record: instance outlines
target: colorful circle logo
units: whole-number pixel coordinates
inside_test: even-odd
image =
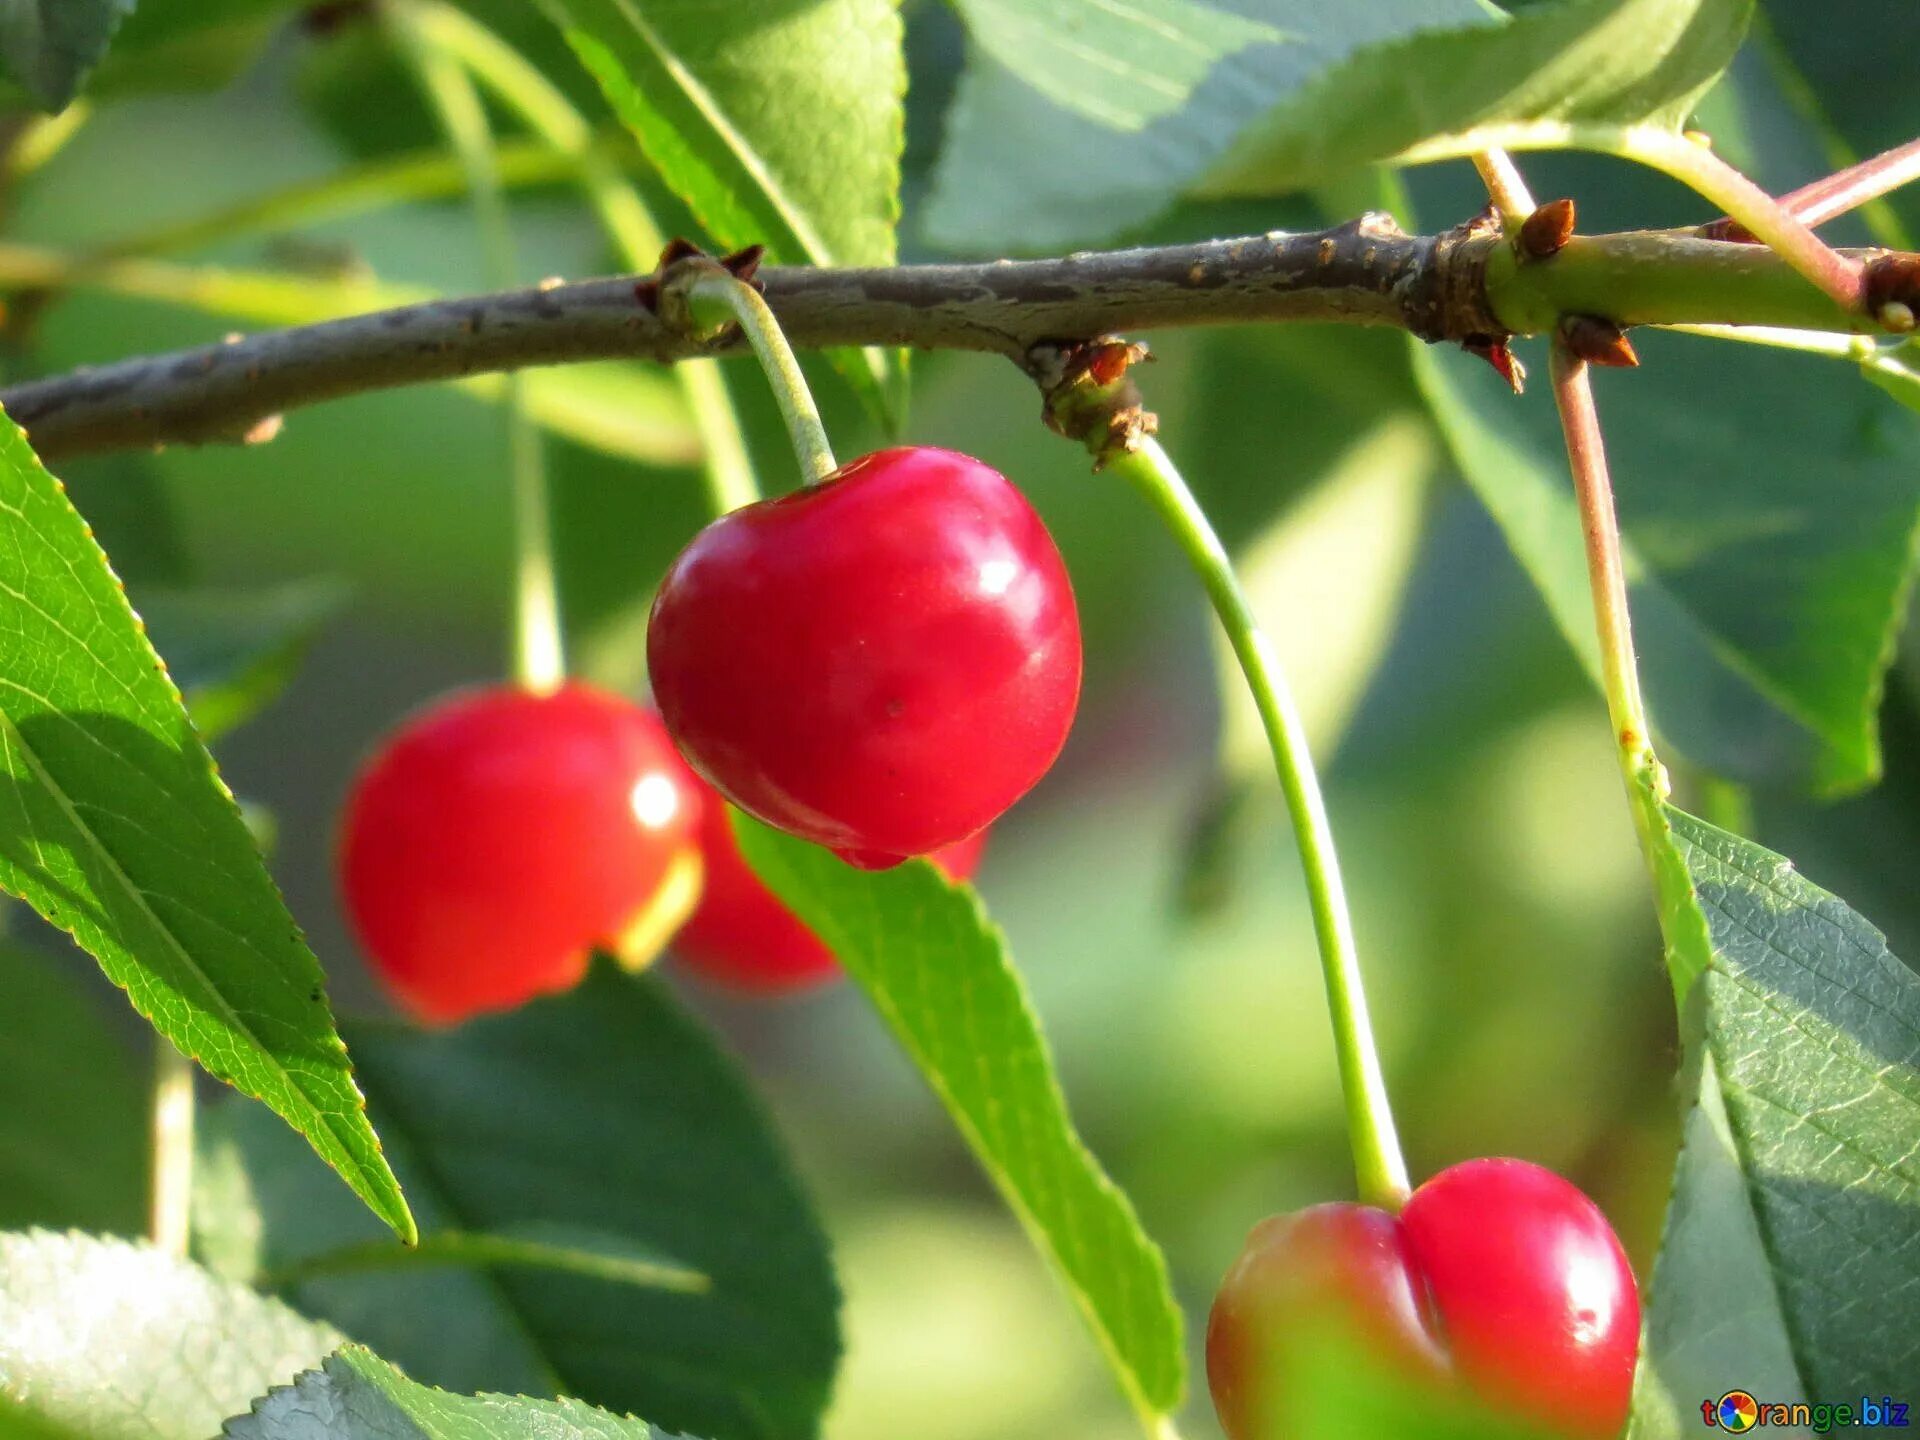
[[[1742,1391],[1733,1391],[1723,1396],[1715,1407],[1719,1428],[1734,1433],[1741,1433],[1752,1429],[1758,1422],[1759,1406],[1749,1393]]]

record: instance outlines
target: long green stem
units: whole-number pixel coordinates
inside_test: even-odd
[[[650,269],[666,241],[633,185],[596,145],[592,128],[572,103],[515,49],[462,11],[439,0],[425,0],[414,8],[419,25],[435,44],[461,64],[544,141],[576,162],[579,181],[625,268],[638,273]],[[713,509],[721,514],[760,498],[748,454],[717,360],[689,360],[674,369],[703,443],[703,471]]]
[[[504,409],[512,495],[515,562],[513,672],[519,683],[537,692],[551,691],[564,681],[565,665],[557,578],[553,564],[549,499],[540,439],[526,411],[524,378],[516,371],[508,376]],[[492,132],[480,96],[464,69],[434,43],[431,35],[420,27],[412,0],[397,0],[391,10],[395,29],[445,132],[466,165],[472,201],[484,245],[489,281],[502,289],[514,285],[517,259],[494,153]]]
[[[417,1245],[402,1246],[386,1241],[352,1245],[305,1258],[263,1277],[268,1288],[282,1288],[320,1277],[405,1271],[440,1265],[536,1269],[576,1275],[603,1281],[686,1294],[704,1294],[712,1289],[711,1277],[700,1271],[660,1261],[605,1254],[540,1241],[483,1232],[437,1230],[421,1237]]]
[[[722,271],[698,277],[688,289],[688,301],[697,307],[704,301],[722,304],[740,325],[756,355],[772,389],[804,478],[810,483],[822,480],[838,468],[817,408],[797,358],[773,313],[759,293],[751,286]]]
[[[1397,1210],[1409,1195],[1409,1181],[1369,1020],[1358,956],[1330,825],[1301,721],[1269,638],[1262,631],[1225,550],[1182,476],[1160,445],[1149,437],[1135,450],[1115,457],[1108,467],[1131,482],[1162,517],[1201,580],[1256,701],[1290,813],[1306,881],[1331,1016],[1360,1196],[1364,1201]]]
[[[185,1257],[189,1249],[195,1142],[195,1078],[193,1062],[180,1053],[167,1038],[156,1035],[151,1127],[150,1238],[156,1247],[171,1255]]]

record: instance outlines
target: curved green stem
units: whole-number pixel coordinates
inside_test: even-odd
[[[700,1271],[660,1261],[608,1254],[575,1246],[483,1232],[440,1230],[422,1235],[416,1245],[402,1246],[383,1241],[347,1246],[296,1261],[261,1278],[267,1288],[286,1288],[318,1277],[416,1270],[423,1267],[456,1265],[480,1268],[527,1268],[554,1271],[609,1282],[686,1294],[704,1294],[712,1289],[711,1277]]]
[[[1409,1181],[1369,1020],[1358,956],[1330,825],[1303,727],[1270,640],[1262,631],[1225,550],[1195,497],[1159,443],[1148,437],[1138,449],[1115,457],[1108,467],[1126,478],[1160,514],[1201,580],[1256,702],[1293,824],[1309,896],[1331,1016],[1360,1197],[1366,1202],[1397,1211],[1409,1195]]]
[[[150,1239],[157,1248],[171,1255],[185,1257],[189,1247],[195,1141],[194,1137],[196,1108],[194,1064],[163,1036],[156,1035],[151,1127]]]
[[[666,241],[633,185],[598,147],[592,127],[567,98],[515,49],[460,9],[436,0],[423,0],[413,8],[418,25],[444,52],[453,57],[543,140],[576,162],[578,179],[625,268],[636,273],[650,270]],[[719,515],[760,498],[741,431],[716,360],[690,360],[674,369],[703,443],[703,472],[713,510]]]
[[[539,693],[559,687],[565,676],[565,664],[557,578],[553,564],[550,511],[542,445],[527,413],[524,378],[517,370],[507,377],[504,409],[512,498],[515,559],[513,673],[520,684]],[[394,31],[418,72],[420,82],[467,171],[473,206],[485,248],[489,281],[503,289],[514,284],[517,260],[494,151],[492,132],[480,96],[465,71],[434,43],[431,35],[420,26],[412,3],[396,3],[390,10]]]
[[[722,271],[697,276],[687,291],[688,302],[698,308],[701,301],[718,302],[738,321],[768,378],[804,477],[810,484],[822,480],[838,468],[822,422],[798,360],[768,305],[753,287]]]

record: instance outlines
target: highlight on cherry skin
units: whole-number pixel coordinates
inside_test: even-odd
[[[548,694],[502,685],[454,693],[411,716],[380,743],[353,783],[342,820],[337,859],[344,909],[374,968],[405,1009],[429,1023],[451,1023],[567,988],[582,978],[593,951],[603,949],[635,968],[651,959],[696,901],[700,883],[698,831],[705,795],[650,709],[585,685],[570,682]]]
[[[840,977],[843,971],[829,950],[768,888],[751,869],[739,849],[723,800],[709,789],[698,828],[704,882],[699,904],[671,942],[674,960],[703,979],[739,992],[766,995],[797,993],[815,989]],[[983,856],[989,831],[985,830],[925,857],[951,879],[971,879]]]
[[[1284,1440],[1295,1427],[1289,1400],[1306,1368],[1325,1356],[1329,1331],[1352,1341],[1409,1381],[1461,1386],[1481,1402],[1576,1440],[1610,1440],[1621,1432],[1629,1412],[1640,1321],[1638,1291],[1629,1263],[1605,1215],[1578,1189],[1552,1172],[1518,1159],[1476,1159],[1448,1168],[1417,1189],[1400,1214],[1355,1203],[1332,1203],[1257,1224],[1215,1298],[1207,1333],[1207,1373],[1217,1413],[1230,1440]]]
[[[657,592],[648,627],[648,663],[656,701],[683,756],[729,800],[770,825],[834,850],[851,863],[878,869],[964,841],[994,821],[1046,773],[1065,742],[1078,702],[1082,672],[1079,620],[1065,564],[1039,516],[1008,479],[977,459],[932,447],[904,447],[868,454],[794,493],[743,507],[711,523],[676,557]]]

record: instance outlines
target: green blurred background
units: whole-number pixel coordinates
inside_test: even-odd
[[[1143,382],[1165,438],[1245,563],[1307,709],[1327,782],[1402,1131],[1417,1176],[1477,1153],[1522,1155],[1567,1173],[1604,1204],[1644,1273],[1655,1248],[1676,1134],[1672,1003],[1601,706],[1498,531],[1460,481],[1414,392],[1398,336],[1247,329],[1159,336]],[[1214,638],[1198,591],[1139,504],[1041,427],[1032,386],[1001,360],[915,355],[909,439],[968,450],[1012,475],[1045,513],[1071,564],[1087,627],[1087,695],[1068,753],[998,829],[978,883],[1031,983],[1080,1126],[1168,1253],[1197,1338],[1212,1287],[1257,1217],[1352,1189],[1308,915],[1281,806],[1245,714],[1223,699]],[[384,1007],[341,921],[329,868],[335,813],[358,757],[402,712],[451,686],[497,678],[504,664],[508,501],[500,419],[484,400],[440,389],[389,393],[297,412],[271,445],[75,461],[61,471],[132,590],[340,581],[345,595],[281,701],[218,746],[227,781],[274,821],[274,869],[348,1012]],[[1127,1436],[1134,1425],[1074,1316],[873,1014],[845,986],[781,1004],[747,1003],[680,977],[669,956],[663,969],[746,1059],[822,1205],[847,1287],[850,1352],[828,1431],[840,1440]],[[348,164],[434,143],[431,123],[372,29],[348,20],[250,31],[235,78],[203,94],[140,94],[102,107],[8,201],[4,242],[82,248],[122,240]],[[648,588],[704,516],[696,472],[550,437],[574,652],[596,677],[635,688]],[[1886,688],[1886,782],[1851,800],[1731,795],[1680,769],[1682,800],[1736,815],[1886,929],[1896,952],[1920,955],[1918,693],[1903,664]],[[44,1106],[72,1112],[68,1198],[0,1221],[138,1227],[144,1035],[88,962],[34,932],[47,957],[21,977],[57,1016],[70,988],[112,1024],[116,1049]],[[326,285],[481,289],[481,265],[469,209],[455,196],[197,248],[189,262],[300,273]],[[230,314],[85,289],[15,306],[4,340],[10,378],[212,339],[242,324]],[[932,253],[915,223],[964,43],[948,11],[912,4],[907,257]],[[1818,170],[1821,144],[1756,60],[1713,99],[1716,134],[1735,158],[1743,126],[1791,182]],[[1706,219],[1697,201],[1609,165],[1545,160],[1527,166],[1542,194],[1575,193],[1593,227]],[[572,192],[556,185],[514,195],[524,277],[597,274],[611,265],[599,232]],[[1758,426],[1821,362],[1710,355],[1701,341],[1655,339],[1642,353],[1675,371],[1742,365],[1714,395],[1721,424]],[[1375,182],[1359,176],[1344,192],[1286,204],[1185,207],[1153,225],[1152,239],[1304,226],[1373,202]],[[732,361],[728,373],[770,489],[794,479],[756,372]],[[1469,173],[1418,176],[1411,203],[1434,225],[1476,209]],[[843,455],[881,439],[824,370],[817,377]],[[1621,482],[1628,507],[1670,479],[1628,438]],[[553,52],[538,23],[506,4],[476,6],[542,56]],[[1881,398],[1854,386],[1840,422],[1870,448]],[[634,443],[661,460],[686,451],[664,387],[661,428]],[[1213,1433],[1202,1392],[1188,1433]]]

